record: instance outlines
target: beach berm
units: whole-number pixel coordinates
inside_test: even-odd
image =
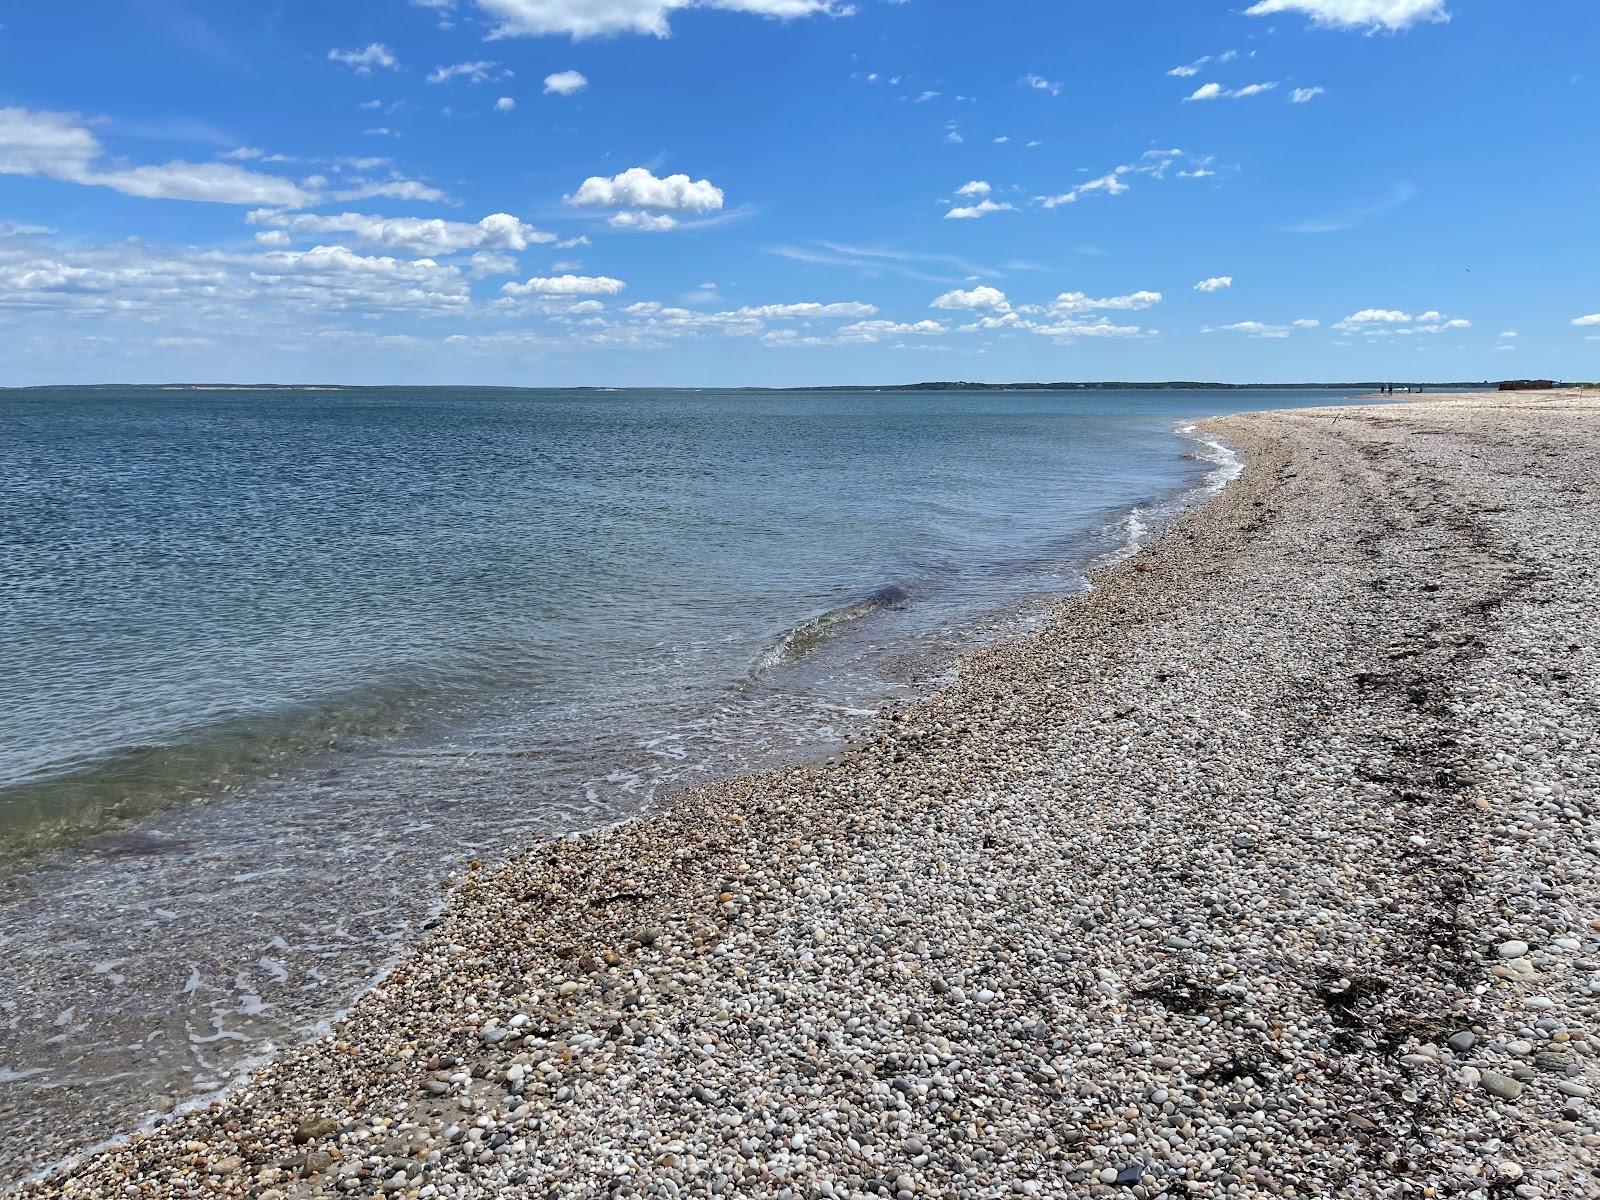
[[[323,1039],[287,1053],[223,1099],[23,1186],[29,1197],[731,1197],[1596,1196],[1600,1150],[1600,689],[1600,402],[1571,392],[1427,397],[1416,402],[1238,416],[1209,423],[1244,455],[1244,475],[1025,639],[970,656],[947,692],[882,719],[832,761],[687,793],[650,818],[539,848],[503,867],[469,872],[430,934]]]

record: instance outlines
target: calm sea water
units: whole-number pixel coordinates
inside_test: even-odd
[[[352,997],[438,900],[440,876],[455,863],[634,814],[670,787],[833,749],[883,702],[928,691],[961,648],[1024,626],[1049,598],[1082,587],[1089,566],[1130,547],[1226,471],[1225,457],[1179,428],[1211,412],[1337,402],[1334,392],[825,393],[547,392],[494,390],[93,388],[0,393],[0,1179],[222,1085],[258,1055],[301,1035]]]

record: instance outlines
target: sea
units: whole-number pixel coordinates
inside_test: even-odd
[[[277,1050],[324,1030],[438,912],[449,876],[469,860],[497,861],[544,840],[627,820],[703,780],[829,755],[862,732],[880,709],[936,690],[964,651],[1035,628],[1058,598],[1087,589],[1092,569],[1128,554],[1239,470],[1236,456],[1193,424],[1219,412],[1341,403],[1352,393],[1328,390],[749,391],[107,386],[0,391],[0,1184],[220,1091]]]

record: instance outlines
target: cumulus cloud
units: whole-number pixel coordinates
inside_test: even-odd
[[[570,96],[586,89],[588,85],[588,79],[577,70],[566,70],[547,75],[544,80],[544,94],[555,94],[565,96]]]
[[[349,66],[359,75],[369,75],[375,66],[387,69],[398,69],[398,61],[390,50],[382,43],[374,42],[362,49],[345,51],[334,49],[328,51],[327,60],[342,63]]]
[[[830,335],[803,335],[791,330],[774,330],[762,336],[763,343],[770,346],[791,348],[833,345],[873,345],[892,339],[904,337],[928,337],[941,335],[948,332],[945,326],[934,320],[905,323],[881,319],[856,322],[842,327]]]
[[[622,280],[604,276],[582,276],[566,274],[552,277],[533,277],[523,283],[509,282],[502,286],[501,290],[504,295],[513,297],[530,296],[554,296],[613,295],[620,294],[627,286]]]
[[[422,254],[445,255],[463,250],[492,248],[522,251],[532,245],[554,243],[555,236],[525,223],[508,213],[494,213],[473,224],[436,218],[392,218],[348,212],[334,215],[322,215],[259,210],[247,214],[248,222],[290,234],[320,238],[331,234],[342,234],[366,244]]]
[[[1203,85],[1198,88],[1185,99],[1189,101],[1203,101],[1218,98],[1224,94],[1223,89],[1219,83],[1212,82]]]
[[[1015,206],[1007,202],[998,202],[986,197],[974,205],[952,207],[945,214],[945,219],[977,219],[992,213],[1006,211],[1015,211]]]
[[[1044,91],[1053,96],[1059,95],[1062,89],[1062,84],[1056,81],[1052,81],[1037,74],[1029,73],[1023,77],[1021,82],[1025,85],[1036,90]]]
[[[495,104],[495,110],[499,112],[510,112],[515,110],[516,103],[513,97],[499,97]]]
[[[458,268],[425,258],[413,260],[384,256],[365,257],[340,246],[318,246],[306,251],[279,250],[245,255],[208,249],[177,254],[154,251],[132,240],[101,246],[49,250],[0,260],[0,308],[15,311],[94,313],[168,322],[213,322],[229,332],[260,316],[264,307],[293,318],[314,310],[374,316],[395,313],[438,315],[463,312],[471,306],[468,284]]]
[[[1194,290],[1206,293],[1213,293],[1231,287],[1234,278],[1230,276],[1216,276],[1202,280],[1194,285]]]
[[[1291,102],[1295,104],[1308,103],[1325,92],[1324,88],[1320,86],[1296,88],[1291,92]]]
[[[1290,336],[1290,327],[1282,325],[1271,325],[1256,321],[1242,321],[1218,327],[1223,331],[1241,333],[1252,337],[1274,339],[1281,339]],[[1212,332],[1209,327],[1203,332]]]
[[[477,0],[478,6],[495,21],[490,37],[565,35],[578,39],[628,33],[667,38],[671,33],[669,18],[672,13],[693,7],[711,8],[784,20],[817,15],[848,16],[855,10],[849,5],[831,0],[606,0],[602,4],[592,0]]]
[[[837,302],[829,303],[809,302],[740,307],[735,315],[761,320],[776,319],[814,319],[832,317],[845,317],[860,318],[874,315],[878,311],[875,305],[861,302]]]
[[[1051,305],[1052,310],[1063,313],[1076,313],[1102,311],[1126,311],[1146,309],[1160,303],[1163,298],[1161,292],[1142,290],[1133,293],[1096,299],[1081,292],[1068,292],[1060,294]]]
[[[651,213],[629,210],[614,213],[606,222],[614,228],[644,232],[664,232],[676,228],[679,223],[675,217],[665,213]]]
[[[1337,323],[1335,327],[1347,329],[1365,326],[1408,323],[1414,318],[1404,311],[1369,308],[1354,313]]]
[[[575,193],[565,198],[567,204],[578,206],[624,207],[702,212],[720,210],[724,205],[724,192],[704,179],[693,182],[687,174],[675,174],[659,179],[647,168],[633,167],[611,178],[596,176],[585,179]]]
[[[1600,326],[1600,313],[1581,316],[1572,320],[1571,325],[1579,327],[1587,327]]]
[[[963,185],[955,191],[957,195],[966,196],[987,196],[991,191],[991,185],[985,181],[973,180]]]
[[[314,193],[288,179],[251,170],[230,162],[193,163],[177,160],[161,164],[104,168],[99,165],[105,150],[75,114],[12,108],[0,108],[0,174],[42,176],[85,185],[104,186],[136,197],[220,203],[300,207],[316,201]]]
[[[1450,19],[1445,0],[1260,0],[1245,10],[1246,15],[1259,16],[1298,12],[1310,18],[1314,24],[1332,28],[1398,31],[1422,22],[1444,22]]]
[[[478,251],[470,256],[471,274],[476,278],[484,278],[496,275],[513,274],[517,268],[517,260],[510,255],[488,251]]]
[[[1448,331],[1470,328],[1472,323],[1464,318],[1449,318],[1437,310],[1429,310],[1414,316],[1402,310],[1370,308],[1358,311],[1335,323],[1332,328],[1346,332],[1362,333],[1372,337],[1391,337],[1421,334],[1438,334]]]
[[[1011,306],[1004,292],[988,285],[981,285],[969,290],[951,290],[937,297],[929,306],[937,309],[956,310],[1010,312]]]

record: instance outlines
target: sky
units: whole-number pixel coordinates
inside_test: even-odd
[[[787,386],[951,380],[1405,381],[1600,377],[1600,10],[1594,0],[327,0],[124,0],[114,5],[0,0],[0,384],[179,381],[642,386]]]

